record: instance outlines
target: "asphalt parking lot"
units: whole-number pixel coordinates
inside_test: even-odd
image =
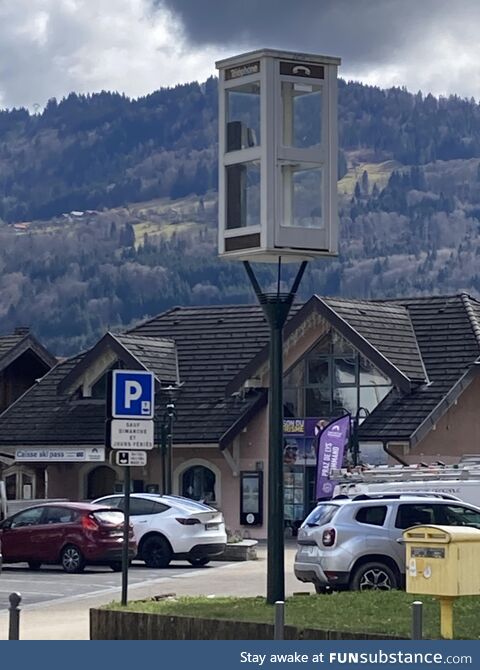
[[[26,564],[17,564],[13,565],[5,565],[0,576],[0,612],[6,610],[9,606],[8,596],[13,592],[19,592],[22,597],[22,608],[28,606],[64,599],[78,599],[85,598],[95,595],[106,595],[112,591],[112,600],[118,598],[118,590],[121,586],[121,573],[114,573],[107,567],[87,567],[83,573],[77,574],[66,574],[59,566],[44,566],[38,571],[31,571]],[[196,573],[202,573],[205,577],[207,572],[211,573],[213,580],[216,569],[226,563],[220,562],[214,562],[202,568],[192,566],[185,562],[172,562],[168,568],[155,570],[149,569],[141,563],[134,563],[129,570],[129,586],[173,580],[184,577],[192,577]]]

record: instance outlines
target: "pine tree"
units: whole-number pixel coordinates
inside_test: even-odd
[[[365,169],[362,175],[362,182],[361,180],[362,186],[362,192],[364,195],[368,195],[369,191],[369,180],[368,173]]]

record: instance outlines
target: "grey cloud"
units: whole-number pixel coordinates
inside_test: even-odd
[[[243,46],[250,48],[272,47],[341,56],[346,66],[382,65],[382,61],[396,62],[409,59],[408,49],[423,41],[435,30],[448,30],[450,18],[462,17],[468,22],[480,18],[480,3],[476,0],[459,0],[454,4],[446,0],[236,0],[156,0],[157,7],[166,7],[181,19],[188,41],[196,45],[205,44]]]

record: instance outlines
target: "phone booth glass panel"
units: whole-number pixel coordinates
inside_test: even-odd
[[[227,129],[227,152],[244,149],[260,145],[260,82],[256,81],[250,83],[226,89]]]
[[[318,167],[311,167],[291,165],[282,166],[284,204],[284,214],[282,220],[282,226],[302,228],[323,228],[324,224],[322,213],[322,169]]]
[[[305,148],[320,147],[322,135],[322,88],[319,84],[297,83],[283,80],[282,85],[282,93],[284,128],[283,139],[284,145],[299,148]]]
[[[227,194],[227,208],[226,227],[229,229],[235,229],[258,225],[260,214],[260,161],[249,161],[228,166],[226,170]]]

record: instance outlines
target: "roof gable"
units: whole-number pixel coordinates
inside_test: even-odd
[[[115,360],[121,360],[134,370],[144,370],[152,372],[158,385],[165,383],[178,385],[178,367],[175,344],[173,340],[164,338],[158,339],[137,337],[133,336],[117,335],[107,332],[78,362],[61,381],[58,388],[58,394],[73,392],[80,385],[87,381],[89,385],[108,369]]]
[[[12,335],[0,336],[0,372],[9,366],[13,362],[29,350],[38,358],[41,363],[45,366],[46,370],[50,369],[56,365],[57,360],[29,331],[19,333],[15,333]]]
[[[321,298],[317,296],[320,304],[320,309],[328,320],[381,370],[388,374],[397,385],[404,390],[409,390],[410,386],[408,382],[421,383],[427,381],[427,374],[420,353],[418,344],[408,311],[403,305],[386,302],[378,302],[329,298]]]
[[[284,335],[285,341],[304,324],[308,317],[315,311],[327,321],[382,372],[391,379],[394,384],[407,393],[411,388],[411,382],[425,382],[426,375],[407,311],[403,307],[386,305],[380,306],[362,301],[324,298],[314,295],[307,303],[292,309],[292,316],[285,326]],[[267,342],[256,355],[231,381],[227,387],[227,392],[234,392],[268,360],[269,347]],[[407,371],[413,376],[408,377]]]

